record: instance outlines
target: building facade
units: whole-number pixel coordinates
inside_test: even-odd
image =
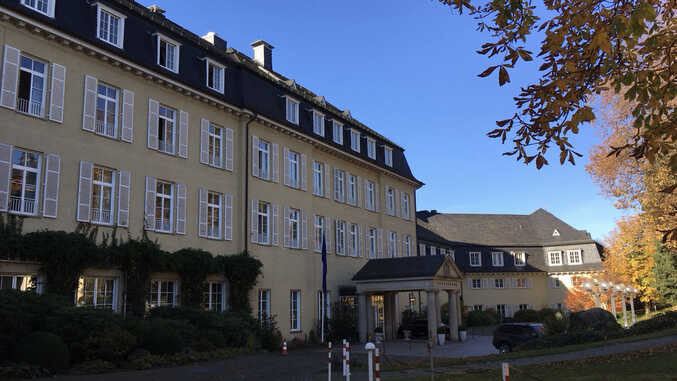
[[[147,8],[128,0],[1,0],[0,5],[0,42],[3,47],[0,104],[0,212],[24,216],[24,231],[49,230],[73,231],[81,224],[97,225],[101,234],[110,234],[115,227],[121,236],[146,234],[168,251],[192,247],[223,255],[246,251],[263,262],[263,274],[250,298],[256,314],[276,317],[284,337],[302,337],[315,327],[321,308],[318,295],[322,282],[320,249],[323,236],[327,239],[330,303],[350,295],[351,277],[371,258],[416,255],[416,190],[423,184],[411,174],[403,148],[353,118],[348,110],[341,110],[272,68],[272,46],[262,41],[253,42],[253,59],[231,48],[213,32],[201,38],[169,20],[158,6]],[[117,269],[86,269],[76,293],[76,302],[120,311],[125,306],[123,277]],[[180,280],[176,273],[154,274],[147,305],[177,305]],[[39,264],[0,260],[1,287],[24,288],[30,278],[38,277]],[[210,277],[209,308],[227,309],[228,279]]]
[[[577,230],[542,208],[528,215],[474,214],[444,214],[433,211],[417,211],[417,238],[419,255],[450,255],[464,276],[462,295],[464,308],[468,310],[494,310],[502,317],[511,317],[520,309],[565,308],[566,290],[581,286],[585,280],[602,272],[601,247],[585,230]]]

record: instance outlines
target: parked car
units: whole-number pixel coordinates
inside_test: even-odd
[[[493,345],[501,353],[511,352],[516,346],[524,342],[541,337],[544,333],[544,328],[543,324],[537,323],[506,323],[501,325],[494,331],[493,340]]]

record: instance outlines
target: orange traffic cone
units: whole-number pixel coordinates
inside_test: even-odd
[[[282,354],[283,356],[287,355],[287,345],[286,340],[283,340],[282,347]]]

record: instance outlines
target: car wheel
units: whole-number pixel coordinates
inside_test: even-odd
[[[510,345],[508,343],[502,342],[504,343],[499,344],[498,349],[499,353],[507,353],[511,351]]]

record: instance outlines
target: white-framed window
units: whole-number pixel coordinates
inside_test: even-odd
[[[165,182],[158,180],[156,186],[155,214],[156,222],[155,226],[156,231],[165,232],[172,232],[173,222],[173,204],[174,184]]]
[[[448,256],[449,254],[451,258],[454,262],[455,260],[455,254],[454,250],[449,249],[448,252]]]
[[[287,159],[288,166],[286,169],[288,173],[289,181],[289,185],[296,188],[300,188],[300,155],[293,151],[289,150],[288,153],[288,161]]]
[[[301,290],[290,290],[290,330],[293,332],[301,330]]]
[[[211,123],[209,124],[208,147],[209,161],[209,165],[214,166],[220,168],[222,167],[223,153],[223,128],[215,126],[215,125]]]
[[[426,250],[426,245],[422,243],[419,243],[419,255],[421,256],[425,256],[427,255]]]
[[[350,133],[351,141],[351,149],[356,152],[360,152],[361,147],[360,140],[360,132],[354,129],[351,129]]]
[[[357,224],[350,224],[349,235],[349,255],[355,257],[359,256],[359,229]]]
[[[221,225],[222,217],[222,194],[210,191],[207,191],[207,238],[221,239],[223,229]]]
[[[36,276],[30,275],[16,275],[2,274],[0,277],[0,290],[11,289],[19,291],[37,291],[38,287],[38,280]]]
[[[366,181],[366,190],[365,207],[369,210],[374,211],[376,206],[375,203],[375,183],[374,183],[370,181]]]
[[[496,311],[499,318],[501,320],[505,319],[507,316],[507,312],[506,304],[497,304],[496,307]]]
[[[346,225],[345,221],[336,219],[335,223],[336,237],[335,241],[336,243],[336,254],[346,255]]]
[[[473,311],[482,311],[483,309],[483,305],[479,304],[475,305],[473,305]]]
[[[113,138],[117,138],[118,115],[119,93],[117,88],[99,82],[97,86],[95,133]]]
[[[471,282],[471,288],[474,289],[481,289],[482,287],[482,280],[480,279],[472,279]]]
[[[403,192],[402,195],[402,207],[401,205],[402,211],[402,218],[405,219],[409,219],[410,217],[410,197],[408,193]]]
[[[496,267],[500,267],[504,266],[504,259],[503,252],[492,252],[492,266]]]
[[[166,306],[176,306],[177,287],[177,281],[173,280],[155,280],[151,280],[151,285],[149,299],[149,307],[152,308]]]
[[[405,235],[407,236],[404,236],[403,244],[403,248],[404,252],[403,251],[403,256],[407,256],[407,257],[411,256],[411,247],[412,241],[411,243],[411,238],[409,235]]]
[[[553,277],[551,279],[550,277],[550,282],[551,288],[560,288],[561,286],[561,282],[559,278]]]
[[[225,85],[225,67],[209,59],[205,59],[206,65],[206,86],[211,89],[220,93],[224,93]]]
[[[572,265],[576,265],[584,263],[583,262],[580,248],[577,250],[568,250],[567,254],[568,256],[568,264]]]
[[[350,174],[348,174],[347,179],[347,202],[352,205],[357,205],[357,199],[358,185],[357,176]]]
[[[174,146],[176,130],[176,110],[159,104],[158,125],[158,149],[163,152],[170,154],[175,154]]]
[[[333,141],[338,144],[343,145],[343,124],[335,120],[332,120]]]
[[[204,293],[202,306],[205,310],[221,312],[225,311],[227,306],[226,299],[226,288],[224,282],[207,282],[207,291]]]
[[[268,202],[258,201],[257,219],[258,233],[258,238],[257,242],[261,244],[270,244],[270,224],[271,220],[270,216],[271,212],[271,206]]]
[[[562,252],[560,251],[550,251],[552,252],[548,252],[548,257],[549,265],[552,266],[558,266],[562,265]]]
[[[40,183],[42,160],[41,155],[37,153],[15,148],[12,152],[12,163],[10,181],[10,189],[8,211],[15,214],[32,215],[36,215],[38,211],[38,198]]]
[[[126,16],[114,10],[99,3],[97,3],[98,10],[97,17],[97,36],[99,39],[122,49],[124,44],[124,25]]]
[[[324,179],[325,173],[324,175],[325,167],[323,162],[313,161],[313,194],[322,197],[324,196]]]
[[[21,0],[21,4],[33,10],[43,14],[49,17],[54,17],[55,0]]]
[[[368,231],[368,257],[372,259],[376,258],[377,242],[377,229],[375,228],[369,228]]]
[[[327,235],[326,224],[326,219],[324,216],[314,215],[314,247],[316,252],[322,252],[322,245],[323,239],[327,238],[326,233]]]
[[[16,107],[17,111],[39,117],[43,115],[46,91],[46,86],[47,76],[46,72],[48,64],[22,54],[20,57],[20,68],[18,81],[17,98],[17,102]]]
[[[114,170],[98,166],[94,166],[92,176],[92,189],[90,213],[90,221],[95,224],[111,225],[113,222],[115,194],[115,177],[116,172]]]
[[[528,286],[528,279],[526,278],[516,278],[515,281],[515,288],[527,288]]]
[[[301,247],[300,237],[301,223],[301,211],[297,209],[289,208],[288,211],[288,232],[289,236],[287,238],[289,243],[289,247],[297,249]]]
[[[470,252],[469,255],[470,262],[470,266],[475,267],[480,267],[481,265],[481,253],[479,252]]]
[[[173,72],[178,73],[179,69],[180,48],[181,44],[171,39],[160,34],[157,34],[157,64]]]
[[[376,159],[376,141],[373,139],[368,137],[367,140],[367,153],[368,157],[374,160]]]
[[[436,256],[437,254],[437,248],[434,246],[430,246],[430,255],[432,256]]]
[[[504,279],[502,278],[497,278],[495,279],[494,280],[494,287],[500,289],[501,289],[505,287],[504,283]]]
[[[313,132],[318,135],[324,137],[325,133],[325,115],[315,110],[313,110]]]
[[[259,139],[258,156],[259,154],[258,163],[259,177],[263,179],[270,180],[270,146],[271,146],[269,142]]]
[[[286,115],[286,120],[294,124],[298,124],[299,118],[299,102],[296,100],[285,95]]]
[[[344,186],[345,173],[343,170],[335,169],[334,174],[334,189],[335,195],[334,199],[340,202],[344,202],[345,198],[344,191],[345,187]]]
[[[395,215],[395,192],[393,188],[391,187],[387,187],[386,192],[386,210],[389,215]]]
[[[268,289],[258,289],[258,319],[261,325],[267,327],[270,323],[271,313],[270,309],[271,295],[271,291]]]
[[[393,258],[397,256],[397,233],[395,232],[389,231],[388,234],[388,256]]]
[[[386,165],[390,167],[394,166],[393,165],[393,149],[390,147],[384,146],[384,160]]]
[[[518,310],[521,311],[525,311],[529,309],[530,309],[530,305],[528,304],[519,304],[518,306]]]
[[[514,265],[517,266],[525,266],[526,264],[526,253],[524,252],[513,252],[514,261]]]
[[[79,278],[78,287],[76,294],[76,305],[78,306],[117,311],[117,279],[108,278],[83,276]]]

